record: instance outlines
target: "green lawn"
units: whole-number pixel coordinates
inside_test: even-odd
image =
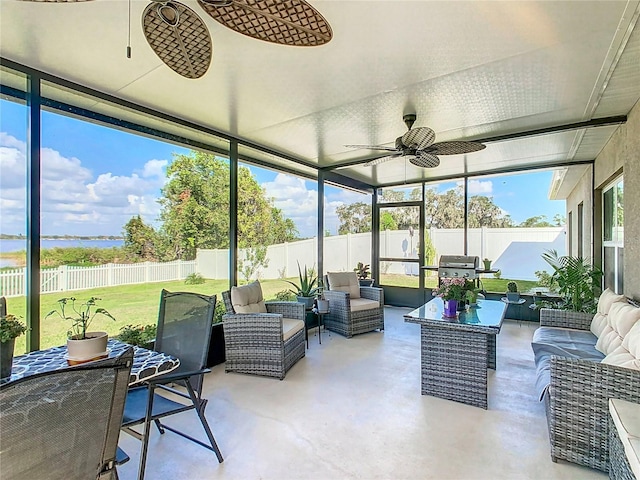
[[[156,324],[160,293],[163,288],[172,291],[190,291],[209,295],[218,294],[218,302],[222,301],[220,293],[228,288],[228,280],[207,280],[205,284],[193,285],[186,285],[181,281],[130,285],[46,294],[41,295],[41,349],[66,343],[66,333],[70,326],[68,322],[54,316],[44,319],[49,312],[57,307],[57,300],[64,297],[76,297],[80,302],[93,296],[103,299],[97,304],[106,309],[116,318],[115,322],[105,317],[97,316],[89,329],[105,331],[112,335],[116,335],[121,327],[130,324]],[[288,289],[290,285],[282,280],[265,280],[261,282],[265,299],[273,299],[277,292]],[[25,318],[25,297],[7,298],[8,312]],[[16,339],[15,355],[25,352],[25,335]]]
[[[41,349],[66,343],[66,333],[70,326],[69,323],[55,316],[44,319],[46,314],[57,307],[57,300],[64,297],[75,297],[80,301],[93,297],[101,298],[99,305],[109,311],[117,320],[112,321],[104,317],[97,317],[90,329],[106,331],[111,335],[116,335],[122,326],[130,324],[136,325],[156,324],[160,293],[163,288],[172,291],[191,291],[209,295],[218,294],[218,301],[222,301],[220,293],[228,287],[228,280],[207,280],[205,284],[193,285],[185,285],[183,281],[177,281],[98,288],[96,289],[45,294],[41,295]],[[382,275],[382,284],[418,288],[418,277],[403,275],[388,275]],[[283,280],[261,280],[265,300],[273,299],[277,293],[291,286]],[[25,297],[7,298],[8,312],[25,318]],[[491,292],[505,292],[508,279],[483,278],[482,282],[485,289]],[[535,281],[518,281],[519,290],[524,293],[537,285]],[[25,352],[25,335],[16,339],[15,355]],[[429,277],[426,288],[435,287],[437,278]]]

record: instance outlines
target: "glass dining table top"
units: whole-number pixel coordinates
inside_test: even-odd
[[[11,376],[3,379],[1,383],[8,383],[24,377],[40,373],[69,367],[67,360],[67,345],[36,351],[14,357]],[[179,359],[166,353],[150,350],[134,345],[134,357],[130,377],[129,384],[134,385],[143,381],[175,370],[180,364]],[[117,357],[132,345],[113,339],[109,339],[107,346],[109,357]]]
[[[500,301],[488,300],[479,300],[476,307],[469,307],[463,311],[457,313],[457,317],[448,317],[444,316],[444,301],[439,298],[435,298],[430,301],[405,315],[404,314],[405,321],[412,323],[421,323],[427,321],[432,323],[439,322],[445,324],[466,325],[476,327],[483,327],[500,329],[506,310],[506,304]]]

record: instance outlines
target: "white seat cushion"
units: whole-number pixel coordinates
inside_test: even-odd
[[[607,325],[603,330],[596,344],[596,349],[607,355],[612,352],[621,345],[624,338],[638,320],[640,320],[640,308],[635,307],[625,302],[616,302],[611,305],[607,318]]]
[[[635,477],[640,479],[640,461],[639,457],[640,449],[640,405],[638,404],[618,399],[609,399],[609,409],[612,419],[621,441],[624,447],[625,453]]]
[[[356,272],[328,272],[327,276],[329,284],[329,290],[334,291],[342,291],[350,294],[350,298],[351,300],[360,298],[360,287]]]
[[[241,314],[244,313],[267,313],[260,284],[257,280],[247,285],[237,287],[235,286],[231,288],[231,300],[235,313]]]
[[[353,312],[373,309],[375,308],[379,308],[380,306],[378,301],[362,298],[357,298],[355,299],[351,298],[350,303],[350,308],[351,312]]]
[[[286,341],[299,331],[305,329],[305,324],[302,320],[286,318],[282,318],[283,332],[283,340]]]

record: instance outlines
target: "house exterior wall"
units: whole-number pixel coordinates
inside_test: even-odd
[[[624,177],[624,295],[640,301],[640,237],[640,103],[637,103],[629,113],[627,123],[620,126],[598,156],[595,163],[595,190],[599,191],[622,170]],[[600,217],[597,211],[596,223]]]
[[[567,198],[566,202],[567,216],[567,222],[569,219],[568,212],[573,212],[572,219],[572,227],[573,235],[572,244],[568,250],[571,255],[577,256],[579,239],[578,230],[578,205],[583,202],[583,221],[582,256],[585,258],[597,258],[594,254],[594,247],[593,243],[594,233],[592,227],[593,210],[592,205],[593,194],[592,183],[592,177],[593,167],[589,167],[579,181],[575,188]]]

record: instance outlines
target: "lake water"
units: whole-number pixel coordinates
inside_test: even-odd
[[[75,247],[98,248],[102,248],[121,247],[123,244],[123,240],[91,240],[69,239],[65,240],[61,239],[41,239],[41,249],[48,249],[58,247]],[[6,253],[13,252],[22,250],[26,250],[26,240],[12,240],[0,239],[0,253]],[[0,258],[0,267],[5,267],[15,265],[10,259]]]

